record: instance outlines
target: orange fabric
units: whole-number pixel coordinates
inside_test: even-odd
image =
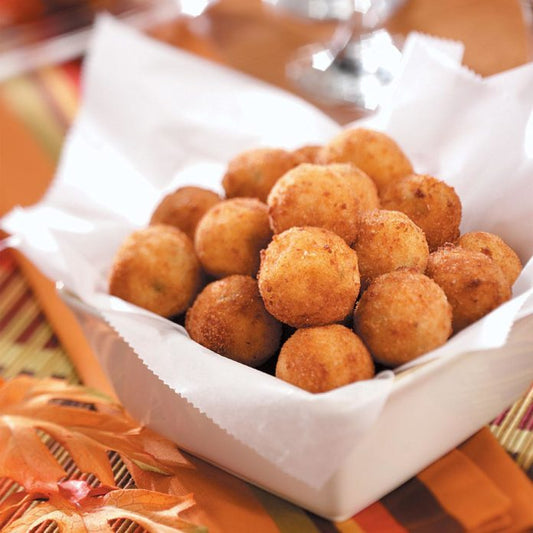
[[[354,521],[366,532],[397,533],[407,533],[407,529],[401,526],[380,502],[376,502],[356,514],[352,519]]]
[[[201,460],[191,456],[187,456],[197,469],[191,471],[187,470],[180,474],[180,480],[188,490],[194,493],[197,502],[202,510],[210,519],[209,531],[224,533],[228,531],[235,533],[280,533],[274,521],[255,497],[248,485],[239,479]]]
[[[508,533],[533,529],[533,485],[526,475],[503,449],[488,428],[483,428],[478,434],[459,447],[460,451],[475,464],[484,471],[487,477],[501,489],[512,502],[508,512],[513,525],[507,529]]]
[[[488,429],[483,429],[458,449],[452,451],[421,472],[417,476],[435,496],[443,508],[463,525],[467,531],[479,533],[502,530],[509,531],[522,531],[528,526],[533,526],[533,489],[528,479],[497,442]]]
[[[194,468],[179,468],[175,477],[148,475],[134,465],[128,463],[128,468],[135,468],[137,479],[144,477],[145,481],[150,483],[149,488],[160,492],[181,495],[193,493],[197,505],[186,511],[183,517],[195,523],[201,524],[207,527],[210,533],[224,533],[228,531],[235,533],[278,533],[279,531],[273,519],[265,510],[248,485],[244,482],[203,461],[188,454],[184,454]]]
[[[188,19],[177,18],[168,23],[161,24],[150,30],[149,34],[155,38],[172,46],[179,47],[189,52],[215,62],[224,63],[224,60],[219,52],[212,42],[209,36],[205,34],[201,35],[196,34],[191,28]]]
[[[32,134],[8,108],[4,101],[0,98],[0,217],[17,205],[28,206],[38,201],[44,193],[50,182],[54,171],[54,163]]]

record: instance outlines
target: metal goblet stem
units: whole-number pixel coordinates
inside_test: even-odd
[[[377,109],[387,86],[397,73],[401,58],[401,53],[390,34],[381,26],[403,2],[403,0],[354,0],[351,16],[339,26],[330,42],[326,46],[314,44],[302,48],[287,66],[287,75],[298,88],[323,103],[336,104],[351,104],[367,111],[373,111]]]

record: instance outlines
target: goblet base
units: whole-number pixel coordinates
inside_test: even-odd
[[[299,90],[326,105],[351,104],[367,111],[375,111],[383,99],[386,89],[399,70],[401,53],[390,34],[384,28],[352,39],[337,53],[330,48],[314,44],[304,47],[298,51],[294,59],[287,64],[287,76]]]

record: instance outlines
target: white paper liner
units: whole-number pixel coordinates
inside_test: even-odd
[[[67,287],[97,309],[157,377],[238,440],[247,444],[278,468],[312,486],[321,487],[345,459],[359,437],[374,424],[393,386],[393,372],[386,372],[374,380],[358,383],[315,396],[260,372],[217,355],[189,340],[180,326],[106,295],[106,278],[115,251],[126,235],[145,224],[159,198],[181,184],[196,183],[220,190],[220,179],[228,160],[243,149],[259,146],[294,147],[327,141],[341,128],[308,104],[266,84],[153,41],[105,16],[98,22],[84,73],[84,102],[67,140],[56,179],[44,199],[36,207],[14,210],[1,221],[2,227],[20,239],[20,249],[52,279],[61,279]],[[533,152],[532,141],[533,64],[483,80],[460,66],[460,45],[413,34],[407,41],[403,69],[382,112],[364,123],[388,132],[402,145],[418,172],[432,173],[455,187],[464,204],[463,231],[482,230],[495,232],[517,250],[525,264],[533,253]],[[426,357],[453,357],[468,351],[491,349],[504,345],[510,328],[519,315],[530,321],[533,341],[533,268],[530,263],[515,286],[515,298]],[[146,409],[165,409],[155,399]]]

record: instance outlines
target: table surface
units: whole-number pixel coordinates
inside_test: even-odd
[[[411,30],[463,42],[465,46],[464,65],[483,76],[487,76],[518,66],[528,61],[531,56],[531,33],[525,25],[520,2],[516,0],[409,0],[388,22],[387,27],[393,33],[405,37]],[[208,25],[202,30],[207,31],[215,49],[227,64],[268,82],[299,94],[285,76],[285,65],[299,47],[314,42],[326,42],[336,27],[330,23],[312,23],[265,7],[256,0],[223,0],[209,10]],[[324,107],[325,111],[338,121],[344,123],[358,118],[361,112],[349,107]]]
[[[45,69],[7,82],[0,86],[0,216],[16,205],[31,205],[41,197],[51,180],[65,133],[78,105],[77,68],[75,64],[64,66],[61,77],[56,76],[53,69]],[[157,38],[227,65],[297,94],[286,78],[284,72],[286,62],[300,46],[313,42],[326,41],[335,29],[333,23],[313,23],[278,13],[254,0],[220,0],[198,19],[172,21],[152,30]],[[516,0],[410,0],[387,24],[391,31],[404,35],[413,30],[463,42],[465,46],[464,64],[482,76],[487,76],[527,63],[531,57],[531,34],[524,21],[520,3]],[[80,378],[82,382],[109,391],[109,384],[87,352],[84,364],[73,369],[65,358],[70,346],[60,346],[52,327],[41,314],[43,302],[53,301],[50,286],[29,314],[42,330],[39,337],[46,349],[53,350],[58,362],[54,368],[64,368],[63,375],[73,380]],[[533,401],[529,399],[512,407],[507,416],[493,422],[491,430],[509,451],[518,455],[516,438],[510,431],[511,420],[515,427]],[[18,265],[3,255],[0,264],[23,293],[39,273],[22,259]],[[47,86],[62,94],[62,107],[54,110],[52,118],[45,116],[44,107],[39,107],[28,94],[38,86]],[[362,116],[360,110],[348,107],[318,106],[342,124]],[[3,376],[14,375],[21,368],[12,364],[2,370]],[[6,342],[5,331],[0,328],[0,352]],[[83,340],[79,338],[74,341],[78,349]],[[214,469],[209,471],[209,476],[219,476]],[[49,369],[43,368],[42,375],[50,375]],[[45,89],[37,98],[46,99]],[[0,284],[5,280],[0,268]],[[276,500],[269,500],[268,505],[275,505]],[[531,455],[531,440],[529,436],[529,451]],[[525,465],[530,459],[522,457]],[[23,312],[28,312],[27,301]]]

